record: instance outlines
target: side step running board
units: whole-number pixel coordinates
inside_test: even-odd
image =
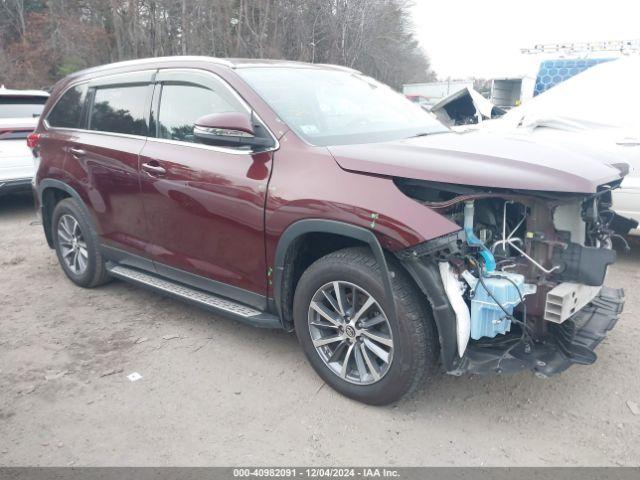
[[[111,275],[122,280],[174,297],[205,308],[215,313],[223,314],[252,325],[265,328],[282,328],[280,319],[276,316],[210,293],[190,287],[186,285],[162,278],[152,274],[120,265],[106,266]]]

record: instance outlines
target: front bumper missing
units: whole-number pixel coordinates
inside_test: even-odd
[[[447,372],[454,375],[461,375],[465,373],[485,374],[498,373],[514,373],[531,369],[537,376],[546,377],[562,372],[574,364],[588,365],[594,363],[597,357],[594,350],[601,342],[615,325],[624,306],[624,290],[603,287],[598,296],[586,306],[561,324],[550,324],[548,333],[542,341],[526,346],[519,338],[507,337],[500,341],[470,343],[460,363],[455,370]]]

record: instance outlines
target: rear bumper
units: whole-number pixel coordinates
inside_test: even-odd
[[[28,178],[5,180],[0,180],[0,195],[11,193],[24,192],[32,192],[32,178]]]
[[[535,343],[527,349],[523,343],[519,342],[511,350],[506,352],[516,339],[506,337],[503,342],[494,342],[489,346],[482,346],[478,344],[470,344],[458,368],[448,373],[459,375],[466,373],[486,374],[501,373],[514,373],[526,370],[531,370],[540,377],[549,377],[565,370],[574,364],[590,365],[598,358],[594,350],[616,324],[624,305],[624,290],[603,287],[599,295],[588,305],[561,324],[551,324],[544,341]]]

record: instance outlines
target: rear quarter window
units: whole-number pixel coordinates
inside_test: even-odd
[[[66,91],[64,95],[57,102],[47,117],[48,124],[53,127],[68,128],[80,128],[82,112],[86,96],[87,85],[78,85]]]

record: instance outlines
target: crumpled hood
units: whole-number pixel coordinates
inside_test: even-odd
[[[628,165],[618,159],[613,151],[581,144],[571,140],[541,139],[514,134],[478,131],[444,133],[380,143],[332,146],[328,147],[338,164],[345,170],[382,175],[456,184],[524,190],[590,193],[596,192],[598,186],[621,178],[628,172]]]

